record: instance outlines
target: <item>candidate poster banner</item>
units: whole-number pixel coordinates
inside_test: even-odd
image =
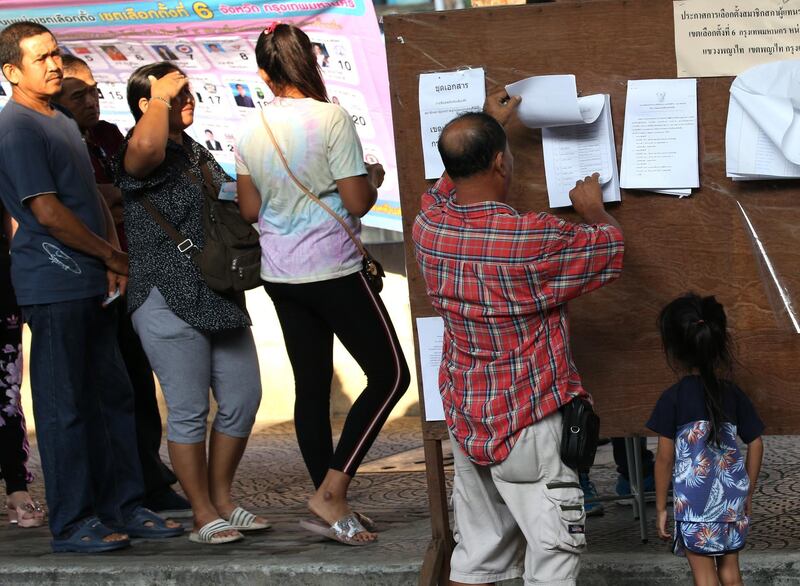
[[[263,3],[207,1],[203,2],[127,2],[73,3],[31,0],[5,3],[0,11],[0,28],[25,19],[43,24],[55,34],[63,51],[81,58],[89,64],[98,83],[102,119],[112,122],[125,134],[134,124],[126,99],[126,83],[131,73],[141,65],[164,60],[173,62],[188,74],[196,102],[195,120],[187,132],[210,151],[230,174],[235,175],[234,148],[237,133],[243,125],[256,124],[259,110],[274,97],[257,74],[254,45],[261,31],[272,22],[290,23],[302,28],[310,37],[332,101],[349,111],[361,139],[367,162],[381,162],[387,172],[374,209],[363,219],[365,224],[402,232],[385,51],[372,3],[368,0],[275,1]],[[0,89],[0,108],[11,95],[11,86],[3,79]]]

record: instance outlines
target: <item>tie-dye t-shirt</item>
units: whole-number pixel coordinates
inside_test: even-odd
[[[321,281],[349,275],[361,269],[362,256],[341,225],[297,186],[288,175],[260,119],[261,114],[256,112],[241,131],[237,143],[237,175],[250,175],[262,198],[258,224],[262,249],[261,276],[267,282],[299,283]],[[356,234],[360,234],[360,221],[345,209],[337,191],[336,180],[366,174],[362,148],[351,118],[341,106],[312,99],[277,98],[264,109],[264,115],[295,176],[346,221]]]
[[[710,425],[705,405],[703,384],[699,376],[687,376],[663,393],[646,425],[651,430],[674,441],[675,459],[673,470],[673,496],[675,521],[705,523],[732,523],[744,519],[744,506],[749,488],[749,480],[745,467],[745,458],[736,441],[737,434],[745,443],[750,443],[762,434],[764,426],[747,396],[735,384],[727,383],[722,401],[727,421],[720,426],[719,446],[715,445],[708,440]]]

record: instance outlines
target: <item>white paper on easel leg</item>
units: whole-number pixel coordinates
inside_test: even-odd
[[[600,114],[604,105],[604,96],[600,94],[578,98],[575,75],[548,75],[527,78],[506,86],[507,93],[511,96],[520,96],[522,101],[518,109],[518,115],[523,124],[532,128],[542,128],[573,125],[594,122]]]
[[[445,419],[443,405],[439,388],[438,380],[443,350],[444,323],[441,317],[425,317],[416,319],[419,351],[426,421],[440,421]]]
[[[444,172],[444,167],[439,154],[437,144],[443,127],[450,121],[462,113],[482,110],[485,100],[485,76],[483,68],[476,68],[445,72],[421,74],[419,82],[419,101],[422,147],[426,179],[438,179]]]
[[[577,181],[596,172],[600,174],[604,202],[620,201],[619,179],[618,175],[611,109],[609,96],[603,95],[605,105],[600,115],[593,123],[542,129],[543,152],[547,187],[550,207],[554,208],[570,206],[569,191],[574,188]]]

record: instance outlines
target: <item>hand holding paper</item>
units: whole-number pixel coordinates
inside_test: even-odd
[[[528,78],[506,86],[509,96],[521,96],[522,101],[518,109],[520,121],[532,128],[542,128],[543,153],[550,208],[567,207],[571,205],[569,193],[577,181],[595,172],[599,173],[599,182],[602,186],[603,201],[619,201],[620,197],[615,146],[609,96],[605,94],[577,97],[575,75],[548,75]]]
[[[484,107],[484,112],[494,118],[504,127],[508,124],[521,101],[520,96],[509,96],[506,90],[502,88],[492,92],[486,99]]]

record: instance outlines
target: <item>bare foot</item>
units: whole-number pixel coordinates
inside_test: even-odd
[[[31,528],[32,527],[38,527],[44,524],[45,512],[39,503],[33,500],[27,491],[16,491],[7,495],[7,507],[9,520],[11,524],[16,524],[21,527]]]
[[[331,491],[325,490],[324,484],[309,500],[308,505],[309,510],[315,515],[331,525],[340,519],[353,513],[345,497],[334,495]],[[355,535],[353,538],[359,541],[374,541],[379,536],[366,530]]]
[[[164,522],[166,527],[171,529],[181,527],[181,524],[171,519],[165,519]],[[152,528],[156,526],[156,522],[147,520],[144,524],[147,528]]]
[[[129,535],[122,533],[115,533],[110,534],[103,538],[103,542],[109,543],[116,542],[124,541],[129,539]],[[82,540],[87,542],[92,540],[92,538],[87,536],[82,538]]]

